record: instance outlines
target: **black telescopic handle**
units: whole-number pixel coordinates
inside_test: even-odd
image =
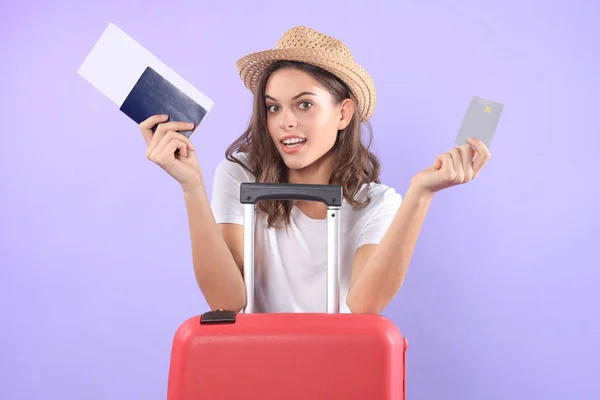
[[[306,184],[280,183],[260,183],[242,182],[240,190],[240,200],[242,204],[255,204],[260,201],[265,200],[300,200],[321,202],[329,206],[341,206],[342,202],[342,186],[338,185]]]

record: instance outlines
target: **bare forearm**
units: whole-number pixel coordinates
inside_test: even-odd
[[[191,188],[184,188],[184,196],[187,210],[192,247],[192,252],[195,275],[199,286],[209,306],[213,309],[224,309],[239,311],[245,304],[245,289],[241,272],[237,265],[218,228],[212,212],[204,184]]]
[[[354,312],[380,313],[394,297],[404,281],[416,244],[420,232],[433,196],[431,193],[425,193],[410,186],[387,232],[368,260],[355,283],[349,290],[347,302],[350,308]]]

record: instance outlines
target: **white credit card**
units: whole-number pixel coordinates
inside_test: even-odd
[[[489,149],[500,118],[502,114],[504,106],[503,104],[479,97],[474,96],[471,101],[461,125],[455,141],[456,145],[461,145],[467,143],[467,138],[470,137],[481,140]]]
[[[171,120],[194,122],[196,127],[212,108],[214,104],[212,100],[192,85],[114,24],[110,23],[79,68],[77,73],[113,102],[127,115],[137,123],[153,114],[168,114]],[[191,135],[191,131],[185,135]]]

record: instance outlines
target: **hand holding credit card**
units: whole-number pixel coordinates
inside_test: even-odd
[[[443,153],[438,155],[432,165],[414,176],[411,182],[411,187],[415,187],[419,193],[431,194],[447,188],[467,183],[476,178],[491,156],[489,148],[503,109],[503,104],[475,96],[472,100],[460,127],[455,142],[456,146]]]
[[[214,102],[171,69],[115,25],[111,23],[107,27],[78,70],[79,75],[86,80],[118,106],[120,111],[139,124],[154,115],[167,114],[170,121],[192,122],[195,128],[179,132],[189,138],[211,109]]]

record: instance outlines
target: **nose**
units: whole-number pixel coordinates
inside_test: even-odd
[[[280,123],[280,127],[282,130],[286,130],[295,128],[297,125],[297,121],[293,112],[291,111],[285,111],[282,113],[282,117]]]

